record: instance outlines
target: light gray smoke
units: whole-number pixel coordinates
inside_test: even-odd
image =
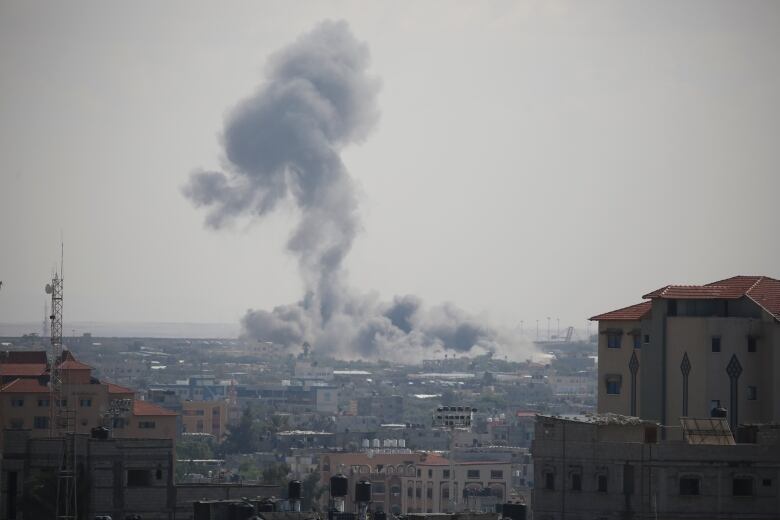
[[[268,65],[266,82],[254,95],[239,103],[229,116],[223,134],[227,171],[195,171],[183,191],[197,206],[208,206],[206,224],[217,229],[239,216],[263,217],[289,196],[301,211],[301,220],[286,245],[297,258],[307,292],[299,303],[275,307],[272,311],[250,310],[242,320],[246,333],[255,339],[289,346],[308,341],[318,349],[349,358],[419,359],[426,347],[467,351],[475,347],[494,350],[498,334],[448,304],[425,312],[418,297],[396,297],[391,305],[349,291],[342,264],[352,245],[359,226],[354,184],[338,154],[344,146],[362,141],[377,123],[379,80],[368,73],[369,55],[367,46],[354,38],[345,22],[326,21],[271,57]]]

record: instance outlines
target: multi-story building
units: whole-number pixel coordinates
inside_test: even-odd
[[[63,379],[63,389],[62,406],[69,421],[69,429],[76,433],[89,434],[92,428],[103,426],[111,428],[115,438],[176,439],[176,413],[151,403],[134,399],[134,391],[114,384],[100,381],[91,375],[92,368],[77,359],[67,350],[59,364]],[[50,390],[47,384],[49,371],[45,371],[44,375],[14,379],[0,387],[0,429],[30,429],[32,437],[45,437],[50,435]],[[124,403],[121,408],[115,403]]]
[[[669,285],[644,295],[645,302],[592,317],[599,323],[598,411],[638,416],[679,430],[679,416],[708,417],[713,408],[727,408],[731,429],[735,430],[740,423],[764,423],[780,421],[780,280],[759,276],[737,276],[705,285]]]
[[[217,442],[221,442],[227,434],[228,414],[229,404],[227,400],[220,400],[218,401],[185,401],[181,402],[182,412],[182,433],[206,433],[214,436]]]

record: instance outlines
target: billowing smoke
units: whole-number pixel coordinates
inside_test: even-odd
[[[223,133],[226,171],[200,171],[193,173],[183,192],[195,205],[208,207],[206,224],[217,229],[239,216],[264,217],[286,198],[294,200],[302,215],[286,246],[298,260],[306,291],[301,301],[269,310],[250,310],[242,320],[246,333],[255,339],[290,346],[309,341],[316,349],[349,358],[419,359],[428,348],[468,351],[475,347],[495,351],[498,334],[449,304],[426,310],[415,296],[396,297],[392,303],[383,303],[349,290],[342,262],[352,247],[359,225],[355,187],[340,157],[341,148],[364,140],[380,118],[377,103],[379,80],[368,73],[369,53],[367,46],[356,40],[345,22],[324,22],[270,58],[265,83],[253,95],[238,104],[228,117]]]

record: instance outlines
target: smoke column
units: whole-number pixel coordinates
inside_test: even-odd
[[[431,347],[459,351],[495,351],[498,333],[449,304],[426,310],[415,296],[396,297],[392,303],[383,303],[349,290],[342,263],[351,248],[360,224],[354,185],[339,155],[342,147],[363,141],[378,122],[377,95],[381,84],[367,72],[370,60],[367,46],[354,38],[346,22],[325,21],[270,57],[264,84],[250,97],[240,102],[228,116],[223,135],[226,171],[195,171],[182,191],[197,207],[207,207],[206,225],[218,229],[240,215],[261,218],[273,210],[281,200],[292,199],[301,212],[300,221],[287,242],[287,249],[297,258],[306,291],[301,301],[266,310],[249,310],[241,322],[247,335],[254,339],[295,347],[308,340],[318,350],[346,358],[420,359]]]

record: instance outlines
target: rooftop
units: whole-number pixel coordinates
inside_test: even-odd
[[[45,385],[41,384],[37,379],[17,379],[0,388],[0,392],[5,393],[50,393],[50,389]]]
[[[173,411],[154,404],[147,401],[133,400],[133,415],[138,416],[177,416],[178,414]]]

